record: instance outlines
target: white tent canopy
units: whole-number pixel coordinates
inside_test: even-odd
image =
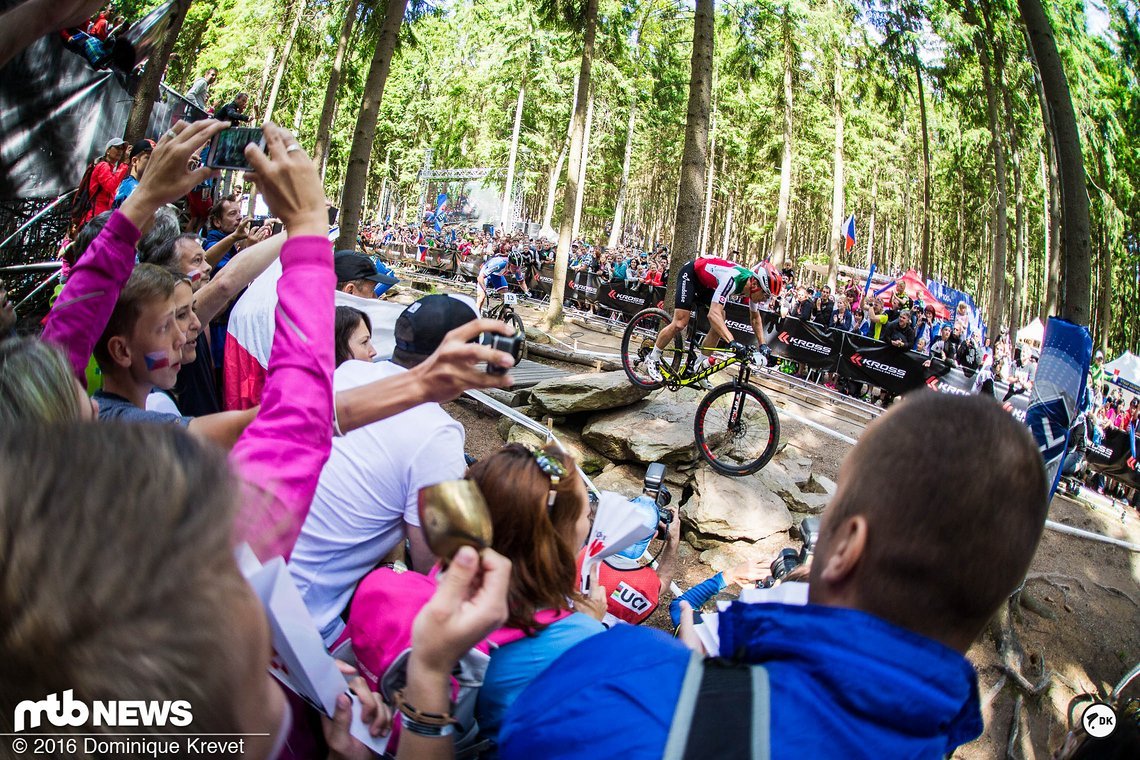
[[[1018,330],[1016,338],[1020,342],[1030,342],[1039,345],[1043,342],[1044,330],[1044,326],[1040,318],[1035,318],[1032,322]]]
[[[1122,355],[1104,366],[1105,375],[1108,379],[1118,382],[1123,381],[1133,387],[1140,386],[1140,358],[1126,350]]]

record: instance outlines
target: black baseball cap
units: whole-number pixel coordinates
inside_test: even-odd
[[[368,256],[351,251],[337,251],[334,256],[334,268],[338,284],[359,280],[366,280],[391,286],[399,283],[399,278],[377,272],[376,267]]]
[[[405,366],[414,366],[436,351],[448,332],[477,318],[474,306],[458,298],[443,294],[432,294],[422,298],[407,307],[398,317],[394,327],[395,347],[392,358],[395,363]]]
[[[131,148],[131,153],[132,157],[153,152],[154,142],[149,139],[144,138],[133,144]]]

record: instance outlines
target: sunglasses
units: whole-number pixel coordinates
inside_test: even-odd
[[[556,490],[562,478],[566,477],[567,469],[559,460],[543,450],[535,448],[528,448],[531,454],[539,468],[549,479],[551,484],[546,505],[548,509],[553,506],[557,495]]]

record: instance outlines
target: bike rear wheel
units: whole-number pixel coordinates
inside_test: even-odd
[[[622,365],[631,383],[638,387],[649,389],[657,389],[664,385],[664,381],[655,379],[648,373],[645,362],[654,345],[659,332],[673,320],[664,310],[651,308],[638,312],[627,325],[622,337],[621,350]],[[659,363],[674,375],[679,374],[683,361],[684,350],[682,337],[679,333],[674,338],[670,346],[663,349]]]
[[[753,474],[763,468],[775,453],[780,437],[779,419],[775,407],[763,392],[749,384],[728,383],[715,388],[704,397],[698,407],[695,419],[695,437],[701,456],[718,472],[737,477]]]

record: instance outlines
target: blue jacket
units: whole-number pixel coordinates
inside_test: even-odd
[[[941,758],[982,732],[975,671],[963,656],[941,644],[857,610],[834,607],[736,603],[720,615],[721,652],[746,662],[765,664],[771,682],[771,756],[779,758]],[[500,756],[505,760],[573,758],[661,758],[690,652],[658,630],[620,625],[569,650],[526,689],[508,712],[500,733]]]

